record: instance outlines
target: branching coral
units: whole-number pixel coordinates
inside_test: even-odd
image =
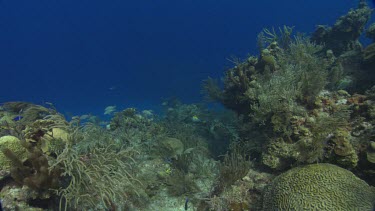
[[[12,161],[11,175],[14,180],[21,185],[25,185],[33,189],[41,191],[44,190],[48,190],[52,188],[56,188],[59,186],[59,182],[61,170],[60,168],[50,168],[47,157],[42,152],[40,149],[33,147],[35,148],[29,149],[29,154],[28,159],[24,162],[20,160],[18,156],[9,149],[3,149],[2,151],[7,158]]]

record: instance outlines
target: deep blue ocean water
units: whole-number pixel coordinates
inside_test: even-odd
[[[108,1],[90,0],[0,0],[0,82],[1,86],[0,102],[15,101],[28,101],[39,104],[46,102],[52,102],[60,112],[76,114],[90,113],[102,114],[106,106],[116,104],[118,108],[135,107],[142,109],[153,109],[160,105],[163,98],[176,97],[187,103],[202,101],[201,82],[209,76],[217,78],[223,75],[225,69],[233,65],[226,59],[232,56],[245,58],[247,54],[257,54],[256,38],[258,33],[265,27],[295,26],[296,31],[311,33],[317,24],[332,25],[338,17],[345,14],[351,8],[356,6],[358,2],[351,0],[286,0],[282,1],[268,0],[257,1],[241,0],[181,0],[137,1],[115,0]]]

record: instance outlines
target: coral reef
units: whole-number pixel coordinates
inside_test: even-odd
[[[375,189],[349,171],[331,164],[313,164],[307,166],[294,168],[282,174],[274,179],[267,187],[264,192],[263,207],[263,211],[272,210],[356,210],[372,210],[375,200]]]
[[[363,32],[366,24],[370,18],[372,11],[367,5],[366,1],[361,0],[357,9],[351,11],[347,14],[339,18],[336,22],[333,27],[319,26],[318,27],[312,36],[312,41],[316,42],[319,44],[324,44],[326,49],[330,49],[337,56],[350,51],[361,51],[362,47],[358,40],[360,36]]]
[[[284,26],[278,29],[264,29],[258,36],[259,55],[245,59],[231,58],[234,66],[225,72],[222,87],[211,77],[202,83],[207,99],[218,101],[230,110],[208,106],[204,104],[184,104],[173,97],[162,102],[163,114],[158,116],[151,110],[139,111],[133,107],[117,111],[113,105],[104,110],[108,121],[102,122],[99,117],[91,115],[76,116],[69,122],[50,103],[46,107],[25,102],[8,102],[0,105],[0,197],[5,210],[135,210],[262,210],[267,210],[340,209],[345,210],[372,209],[375,201],[374,188],[366,184],[375,185],[375,71],[375,47],[373,43],[363,48],[359,39],[372,12],[365,1],[361,0],[358,8],[339,18],[333,27],[319,26],[311,38],[295,32],[293,27]],[[373,23],[366,31],[367,36],[374,40],[375,28]],[[281,174],[272,181],[275,174]]]
[[[239,115],[242,121],[239,135],[248,151],[255,155],[262,164],[274,170],[284,170],[296,165],[323,161],[337,164],[347,168],[355,168],[366,157],[362,155],[369,143],[369,129],[359,134],[356,130],[367,124],[371,128],[373,120],[371,113],[373,106],[372,100],[366,98],[365,91],[372,87],[375,76],[373,72],[374,66],[373,48],[372,44],[363,49],[359,39],[364,30],[372,12],[365,1],[360,1],[358,8],[339,18],[333,27],[319,26],[311,38],[299,35],[294,36],[294,28],[285,26],[277,31],[273,29],[265,29],[258,35],[259,57],[251,56],[245,60],[233,59],[235,66],[225,72],[222,90],[214,79],[210,78],[204,82],[203,87],[208,96],[222,103],[225,107],[233,110]],[[371,26],[367,33],[371,37]]]
[[[190,198],[189,206],[194,206],[203,195],[212,187],[216,172],[216,163],[209,158],[207,143],[203,136],[208,134],[208,127],[215,124],[202,119],[176,120],[170,116],[163,121],[154,121],[155,116],[149,111],[139,113],[133,107],[114,114],[109,127],[104,127],[97,125],[98,121],[90,121],[84,116],[74,118],[68,123],[61,115],[56,112],[35,119],[29,122],[10,122],[14,125],[6,124],[5,134],[14,134],[18,136],[4,136],[1,142],[3,161],[8,163],[8,169],[2,170],[2,179],[1,194],[5,194],[11,191],[19,195],[17,203],[13,203],[8,197],[1,197],[7,209],[27,209],[31,206],[43,209],[63,210],[80,209],[104,209],[147,210],[149,206],[154,206],[166,200],[160,196],[167,195],[175,200],[186,195]],[[182,105],[174,111],[179,114],[184,114],[184,108],[195,109],[194,115],[204,117],[200,107]],[[220,122],[216,121],[215,125],[219,129]],[[19,144],[15,148],[12,143]],[[21,155],[19,149],[26,154]],[[15,105],[25,105],[19,102]],[[211,134],[218,129],[212,129]],[[34,107],[27,103],[28,107]]]

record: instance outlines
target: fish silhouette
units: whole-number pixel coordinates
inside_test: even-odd
[[[19,115],[15,117],[14,116],[13,121],[18,121],[22,119],[24,117]],[[0,209],[0,211],[1,211],[1,210]]]

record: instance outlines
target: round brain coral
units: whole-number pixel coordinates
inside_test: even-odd
[[[21,161],[27,158],[27,153],[28,155],[26,148],[23,147],[20,141],[17,137],[11,136],[2,136],[4,137],[0,137],[0,170],[2,170],[9,171],[12,164],[11,160],[10,160],[3,154],[2,150],[4,149],[8,149],[12,151]]]
[[[263,197],[263,211],[273,210],[322,210],[326,211],[331,210],[372,210],[375,202],[375,188],[370,186],[364,181],[355,176],[354,174],[347,170],[331,164],[314,164],[306,166],[294,168],[282,174],[274,179],[266,188]]]

